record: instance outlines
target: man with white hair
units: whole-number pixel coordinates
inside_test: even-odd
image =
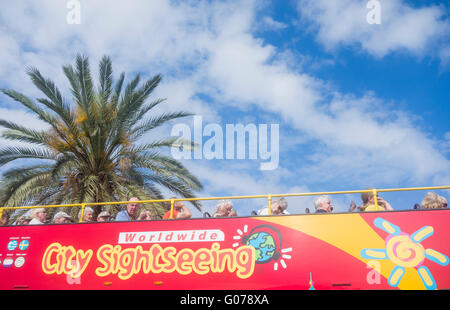
[[[325,196],[319,196],[319,197],[315,199],[314,204],[316,210],[315,213],[331,213],[333,209],[331,202],[329,197],[324,195]]]
[[[36,225],[44,224],[47,214],[45,208],[36,208],[38,209],[34,209],[31,211],[31,215],[33,218],[30,222],[29,224],[32,225]]]
[[[220,217],[233,216],[231,213],[233,209],[233,204],[231,200],[221,200],[217,203],[216,208],[216,210],[213,216],[214,217]]]

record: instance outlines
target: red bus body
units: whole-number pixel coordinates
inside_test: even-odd
[[[45,290],[110,290],[132,289],[155,290],[241,290],[374,289],[450,289],[450,270],[448,257],[450,253],[450,210],[408,211],[296,215],[123,222],[12,226],[0,227],[0,290],[24,289]]]

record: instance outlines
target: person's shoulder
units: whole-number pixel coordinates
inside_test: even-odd
[[[129,219],[129,217],[126,211],[124,210],[122,210],[118,212],[116,216],[115,221],[128,221]]]
[[[256,213],[259,215],[268,215],[268,209],[269,208],[265,207],[261,209]]]

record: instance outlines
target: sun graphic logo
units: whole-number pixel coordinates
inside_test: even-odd
[[[292,252],[292,248],[282,248],[282,237],[280,232],[274,227],[270,225],[260,225],[254,228],[248,233],[248,225],[244,225],[243,230],[237,229],[238,234],[233,237],[234,240],[238,240],[231,246],[237,247],[241,244],[251,246],[255,248],[255,264],[265,264],[273,261],[274,263],[273,267],[275,271],[278,270],[279,264],[286,270],[287,266],[285,259],[291,259],[291,255],[285,253]]]
[[[421,242],[433,235],[434,231],[433,227],[429,226],[424,226],[411,235],[401,231],[399,227],[381,218],[374,219],[374,225],[390,234],[385,240],[385,249],[363,249],[360,256],[365,259],[389,259],[396,265],[391,272],[387,282],[393,287],[397,287],[406,271],[405,268],[417,268],[417,271],[426,289],[433,290],[438,287],[429,269],[423,265],[426,258],[442,266],[447,266],[449,262],[449,258],[445,255],[435,250],[429,248],[425,250]]]

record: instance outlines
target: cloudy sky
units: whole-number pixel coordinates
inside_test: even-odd
[[[4,2],[0,15],[0,87],[18,90],[32,97],[41,97],[25,74],[26,67],[37,67],[44,76],[51,77],[62,90],[70,88],[62,72],[63,65],[72,63],[77,52],[89,56],[93,73],[102,55],[111,55],[116,76],[124,70],[130,79],[138,72],[147,77],[160,73],[165,77],[153,96],[167,98],[164,111],[190,111],[201,117],[203,129],[210,125],[223,129],[223,148],[227,148],[225,125],[267,125],[270,137],[270,124],[277,124],[279,129],[277,164],[273,170],[261,170],[261,164],[266,162],[258,151],[256,158],[232,159],[182,159],[183,163],[204,183],[204,189],[198,197],[232,195],[275,194],[363,189],[369,187],[381,188],[450,185],[450,39],[449,6],[445,1],[367,0],[219,1],[134,1],[68,0],[16,1],[12,4]],[[26,125],[39,128],[44,124],[6,96],[0,95],[0,111],[2,118],[20,120]],[[409,209],[423,198],[426,192],[415,192],[382,194],[397,209]],[[264,205],[264,200],[247,201],[235,200],[239,215],[246,215]],[[360,203],[359,195],[332,196],[336,211],[347,211],[350,200]],[[303,212],[306,207],[312,208],[311,198],[290,198],[289,206],[290,213]],[[148,139],[170,134],[176,122],[145,138]],[[378,24],[369,18],[374,16],[373,3],[379,3]],[[193,129],[195,119],[187,118],[179,122]],[[259,134],[255,144],[260,152],[262,138]],[[214,203],[205,203],[204,210],[211,212]],[[213,136],[203,136],[203,144]],[[3,146],[11,141],[1,140]]]

